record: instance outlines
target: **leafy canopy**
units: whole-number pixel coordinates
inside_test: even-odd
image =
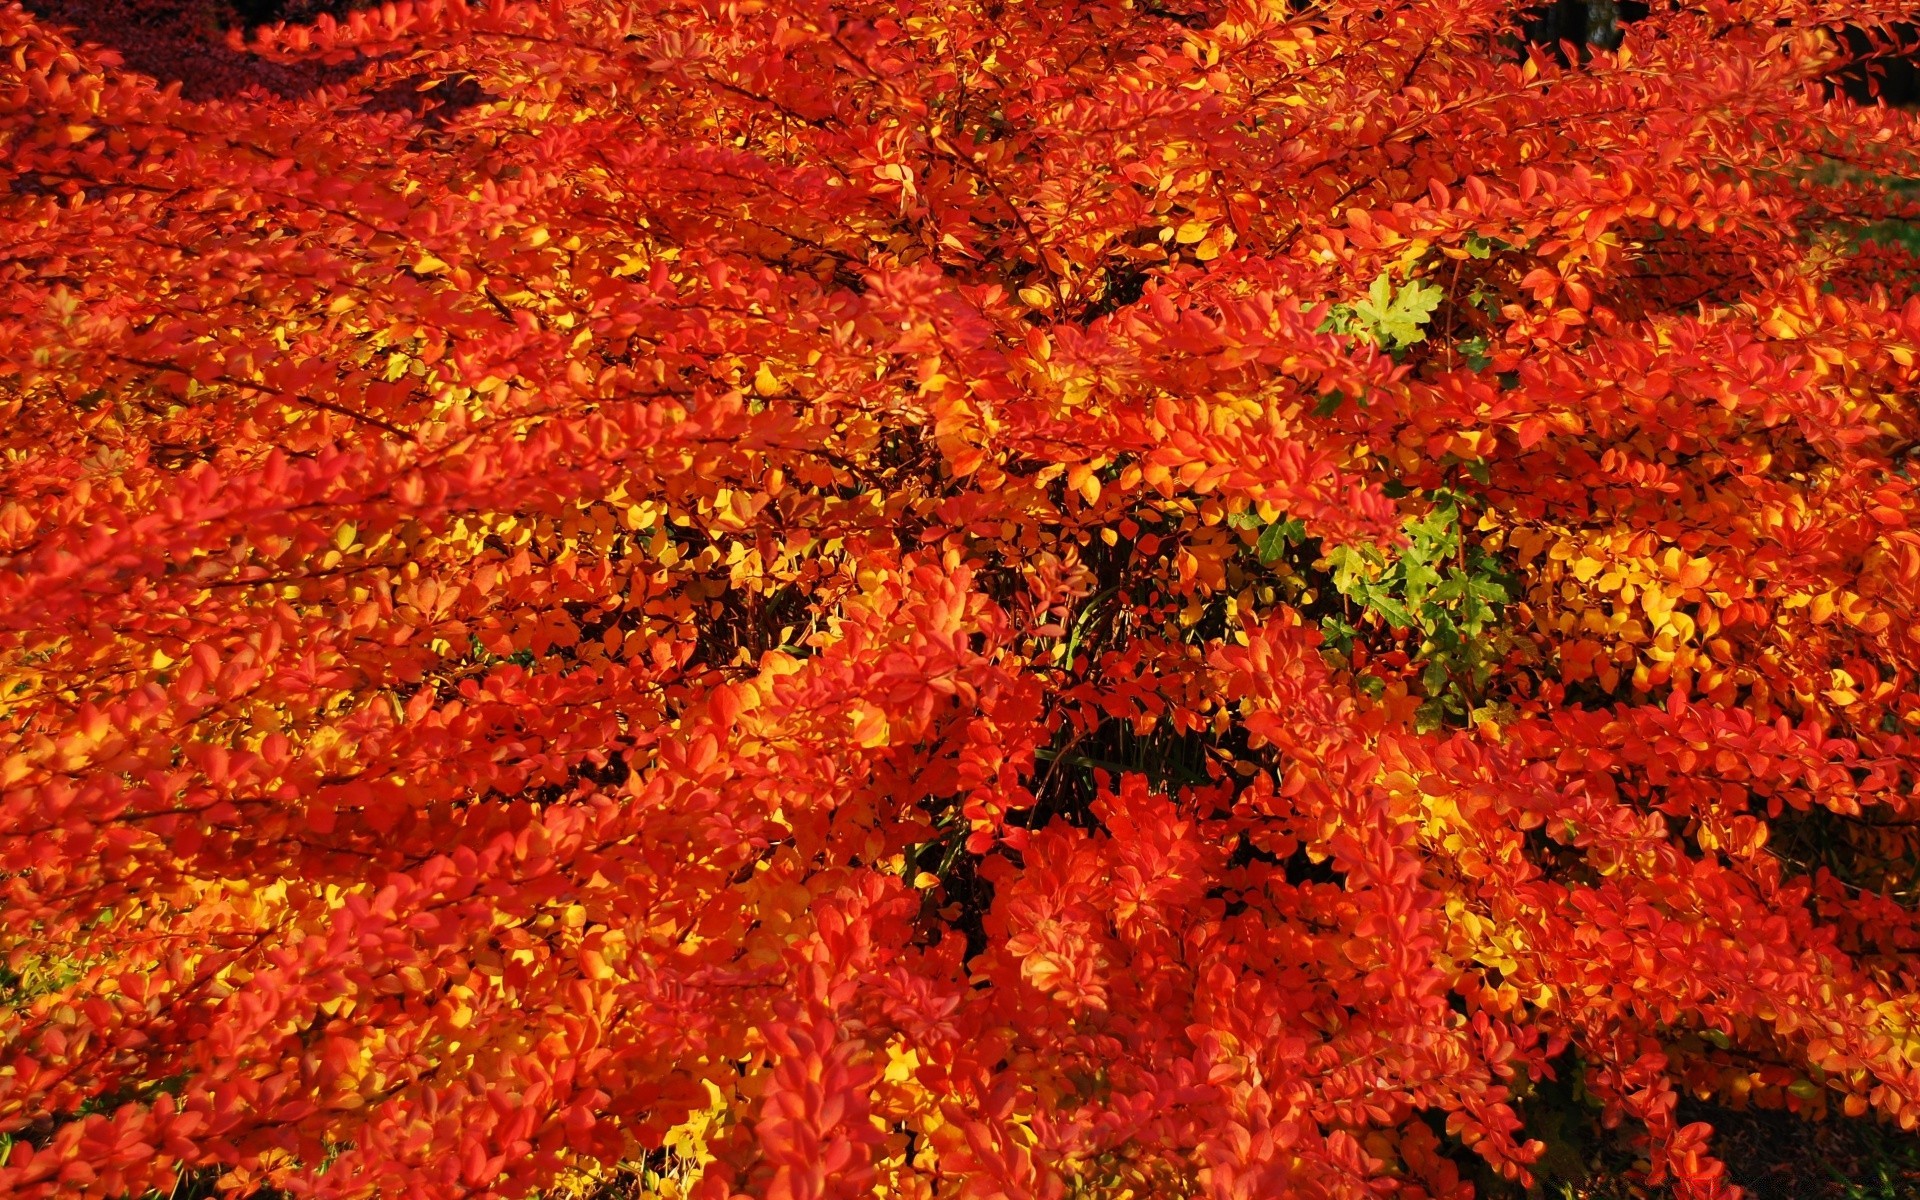
[[[1751,1107],[1911,1130],[1920,1119],[1919,507],[1913,474],[1920,320],[1911,243],[1862,234],[1911,222],[1917,122],[1829,87],[1864,28],[1897,38],[1905,6],[1874,0],[1660,4],[1606,47],[1526,47],[1515,1],[603,0],[470,6],[423,0],[256,32],[223,52],[233,87],[163,85],[16,6],[0,10],[0,1193],[26,1198],[202,1193],[456,1198],[631,1191],[693,1197],[1448,1197],[1577,1184],[1582,1162],[1608,1153],[1689,1199],[1733,1195],[1703,1113]]]

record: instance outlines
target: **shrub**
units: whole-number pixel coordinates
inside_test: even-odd
[[[1647,1182],[1691,1199],[1732,1194],[1697,1102],[1912,1128],[1920,1118],[1920,802],[1920,523],[1913,241],[1915,118],[1832,90],[1853,30],[1896,29],[1904,6],[1870,0],[1661,5],[1577,54],[1523,44],[1510,0],[585,1],[565,4],[397,4],[258,30],[230,53],[260,74],[188,98],[13,6],[0,18],[0,882],[0,1190],[20,1197],[165,1193],[458,1197],[617,1187],[700,1197],[1452,1197],[1555,1178],[1569,1146],[1613,1130]]]

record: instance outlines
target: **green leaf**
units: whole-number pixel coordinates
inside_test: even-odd
[[[1375,279],[1369,287],[1368,300],[1371,307],[1383,311],[1390,308],[1393,292],[1389,276],[1384,273]]]
[[[1263,565],[1271,565],[1284,555],[1288,546],[1305,541],[1305,527],[1303,522],[1295,517],[1274,522],[1263,529],[1256,542],[1255,553]]]
[[[1088,600],[1077,615],[1069,632],[1065,661],[1071,665],[1088,630],[1101,605],[1119,592],[1119,585],[1114,585],[1100,591]]]
[[[1464,357],[1470,370],[1477,372],[1483,371],[1491,363],[1490,346],[1488,339],[1482,335],[1462,341],[1458,345],[1459,351]]]
[[[1467,587],[1470,596],[1490,605],[1505,603],[1509,597],[1503,584],[1499,581],[1480,576],[1469,578]]]
[[[1328,313],[1316,328],[1317,333],[1326,333],[1345,334],[1351,331],[1355,313],[1354,307],[1343,304],[1335,304],[1330,306]]]
[[[1420,599],[1441,580],[1440,574],[1425,562],[1403,561],[1403,581],[1408,598],[1416,601]]]
[[[1367,607],[1382,616],[1390,627],[1406,629],[1418,627],[1416,619],[1401,602],[1377,588],[1369,588],[1365,600]]]
[[[1330,615],[1322,619],[1321,625],[1324,644],[1338,653],[1344,654],[1350,651],[1357,631],[1354,626],[1337,616]]]
[[[1367,325],[1377,344],[1390,349],[1403,348],[1425,339],[1424,327],[1445,296],[1442,288],[1414,279],[1396,293],[1387,274],[1383,274],[1373,281],[1366,299],[1353,305],[1354,315]]]
[[[1403,520],[1404,543],[1393,549],[1363,543],[1324,546],[1318,567],[1326,571],[1335,590],[1374,618],[1374,622],[1328,616],[1321,622],[1329,651],[1345,654],[1362,634],[1359,626],[1378,631],[1379,625],[1407,631],[1419,646],[1412,659],[1426,703],[1420,707],[1420,720],[1436,728],[1472,712],[1508,644],[1498,630],[1512,587],[1498,556],[1469,540],[1465,498],[1443,487],[1425,492],[1427,504],[1423,513]]]
[[[1280,559],[1284,554],[1289,543],[1285,522],[1276,522],[1263,530],[1256,544],[1256,552],[1262,564],[1270,564]]]

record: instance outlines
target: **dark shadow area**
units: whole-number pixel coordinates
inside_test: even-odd
[[[1679,1122],[1706,1121],[1714,1127],[1713,1151],[1727,1165],[1729,1181],[1741,1186],[1753,1200],[1907,1200],[1920,1195],[1920,1135],[1869,1120],[1832,1116],[1820,1122],[1779,1110],[1738,1110],[1684,1099],[1677,1114]]]
[[[1826,79],[1827,96],[1841,95],[1857,104],[1882,104],[1904,108],[1920,105],[1920,24],[1904,24],[1876,29],[1852,25],[1835,30],[1848,62]],[[1549,0],[1524,14],[1519,31],[1522,44],[1544,48],[1565,65],[1584,59],[1592,48],[1616,49],[1623,41],[1629,26],[1649,16],[1650,6],[1645,0]]]
[[[1883,104],[1893,107],[1910,108],[1920,103],[1920,25],[1905,24],[1879,31],[1850,27],[1840,31],[1839,36],[1852,62],[1829,79],[1829,94],[1837,92],[1857,104]]]
[[[96,44],[119,53],[125,67],[165,83],[179,82],[184,96],[197,101],[226,99],[254,87],[284,98],[301,96],[320,86],[352,77],[359,65],[275,64],[227,44],[229,29],[247,29],[275,21],[311,21],[324,13],[339,14],[358,4],[338,0],[25,0],[25,8],[44,23],[66,29],[76,42]]]
[[[1583,54],[1588,46],[1609,49],[1617,48],[1623,39],[1626,26],[1648,15],[1648,4],[1640,0],[1552,0],[1547,4],[1531,10],[1523,19],[1521,30],[1524,42],[1551,50],[1563,62],[1571,61],[1566,48],[1573,47]]]
[[[230,8],[247,27],[280,22],[312,22],[322,15],[340,16],[353,9],[367,6],[373,0],[231,0]]]

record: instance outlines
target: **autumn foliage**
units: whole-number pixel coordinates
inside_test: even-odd
[[[1545,1178],[1565,1123],[1582,1114],[1684,1200],[1734,1195],[1698,1104],[1914,1129],[1920,1115],[1920,258],[1873,232],[1920,214],[1892,181],[1919,175],[1920,120],[1836,89],[1853,38],[1908,15],[1884,0],[1658,3],[1611,48],[1527,45],[1513,0],[605,0],[468,7],[428,0],[232,35],[233,86],[182,91],[17,5],[0,12],[0,1194],[131,1197],[191,1184],[236,1196],[518,1197],[610,1186],[700,1198],[1455,1198]]]

